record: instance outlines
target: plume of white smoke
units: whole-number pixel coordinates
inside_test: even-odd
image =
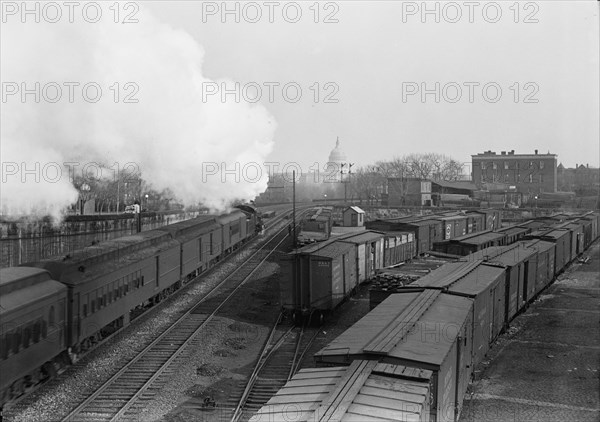
[[[252,171],[251,163],[262,164],[271,150],[275,121],[262,106],[235,101],[230,95],[223,103],[218,95],[203,99],[203,84],[211,81],[202,75],[203,49],[189,34],[162,23],[142,7],[134,16],[140,22],[132,24],[115,24],[105,2],[103,19],[96,23],[85,22],[76,12],[73,24],[64,15],[59,23],[35,22],[31,19],[24,23],[16,16],[2,24],[1,69],[4,96],[1,115],[2,213],[56,213],[75,202],[78,194],[68,177],[91,163],[98,163],[111,168],[139,168],[144,179],[156,189],[170,188],[187,206],[201,202],[215,209],[225,209],[233,199],[252,199],[266,188],[267,175]],[[23,88],[35,90],[35,83],[40,83],[39,98],[29,93],[22,99]],[[53,177],[57,166],[62,169],[62,177]],[[61,98],[55,102],[57,87],[61,88]],[[83,96],[83,87],[89,83],[87,96]],[[31,170],[36,168],[40,170],[37,179]],[[99,100],[97,94],[96,85],[102,90]],[[17,88],[16,95],[6,95]]]

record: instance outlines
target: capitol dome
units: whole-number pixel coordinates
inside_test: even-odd
[[[343,163],[347,162],[347,158],[344,152],[342,150],[341,151],[339,138],[338,137],[335,148],[332,150],[329,156],[328,162],[331,163]]]

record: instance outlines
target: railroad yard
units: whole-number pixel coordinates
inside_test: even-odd
[[[598,420],[598,382],[599,340],[597,331],[600,254],[598,239],[586,251],[582,248],[597,236],[597,215],[538,219],[546,228],[538,233],[520,229],[521,236],[530,235],[532,239],[508,238],[510,230],[498,230],[509,245],[493,246],[458,234],[447,243],[461,253],[476,245],[477,252],[467,255],[417,255],[415,238],[399,232],[388,234],[371,231],[350,233],[288,253],[292,246],[289,219],[283,214],[267,219],[266,231],[234,254],[224,256],[224,260],[131,321],[127,327],[106,338],[54,377],[3,409],[3,421],[229,421],[266,420],[269,404],[299,376],[308,379],[312,370],[342,381],[345,369],[317,369],[324,366],[351,364],[347,376],[356,374],[372,386],[388,371],[404,371],[402,344],[421,328],[398,328],[397,320],[420,325],[419,318],[452,325],[465,323],[458,340],[444,339],[448,362],[460,359],[460,368],[417,366],[431,380],[414,388],[429,390],[436,401],[421,405],[416,412],[436,419],[468,421],[493,421]],[[375,346],[395,362],[385,366],[363,360]],[[399,420],[412,413],[394,407],[416,404],[401,401],[384,410],[387,419]],[[440,214],[440,220],[464,221],[462,232],[476,230],[465,222],[479,215]],[[436,383],[440,376],[456,380],[456,402],[446,400],[450,389]],[[420,357],[439,347],[413,336]],[[471,313],[479,318],[489,312],[494,318],[471,328]],[[463,344],[469,348],[452,356],[452,344]],[[453,308],[462,309],[454,322],[446,312]],[[554,276],[554,260],[559,277],[547,289],[543,289]],[[542,242],[553,238],[545,233],[553,233],[561,243]],[[320,295],[329,282],[327,302]],[[406,380],[397,382],[396,388],[407,388]],[[311,273],[311,269],[325,267],[327,271]],[[293,266],[302,259],[308,267]],[[443,414],[441,409],[456,409]]]
[[[496,342],[481,365],[476,368],[474,381],[466,394],[460,422],[495,421],[529,421],[533,422],[552,421],[598,421],[600,417],[600,385],[599,381],[600,343],[598,324],[600,313],[600,244],[597,240],[586,253],[591,258],[586,264],[574,263],[522,314],[515,319],[510,330]]]

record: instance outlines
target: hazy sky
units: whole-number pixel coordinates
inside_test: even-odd
[[[226,78],[229,84],[211,89],[234,88],[233,82],[240,82],[240,98],[256,98],[256,83],[263,88],[260,102],[275,118],[277,125],[270,161],[297,161],[306,169],[314,162],[324,163],[338,136],[350,161],[362,164],[414,152],[440,152],[470,163],[470,155],[490,149],[497,151],[514,149],[516,153],[532,153],[534,149],[557,154],[566,167],[580,163],[599,164],[599,7],[597,1],[477,2],[426,3],[432,14],[423,14],[423,2],[361,1],[320,2],[316,8],[313,2],[273,2],[271,24],[268,5],[263,2],[239,4],[239,24],[235,13],[223,14],[222,2],[145,2],[163,22],[192,35],[204,48],[203,74],[212,79]],[[268,83],[280,83],[273,88],[274,98],[270,100]],[[293,102],[297,86],[303,90],[299,101]],[[228,94],[224,101],[235,101],[235,94]],[[229,9],[235,10],[236,2],[228,2]],[[289,83],[286,98],[281,88]],[[423,87],[431,92],[422,98]],[[299,4],[302,16],[296,19]],[[435,9],[439,9],[437,24]]]

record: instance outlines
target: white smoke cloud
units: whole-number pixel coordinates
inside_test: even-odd
[[[211,81],[202,75],[203,49],[189,34],[161,23],[142,7],[135,17],[140,21],[135,24],[115,24],[109,14],[97,23],[89,23],[80,18],[71,23],[64,17],[58,24],[29,20],[23,24],[17,16],[2,24],[1,65],[3,92],[25,82],[29,90],[39,81],[42,95],[38,104],[31,93],[22,102],[19,94],[6,96],[2,105],[1,151],[3,164],[2,199],[3,213],[47,210],[55,213],[76,201],[77,193],[69,181],[69,170],[63,166],[63,178],[49,182],[43,173],[37,183],[30,174],[23,183],[21,172],[14,174],[11,162],[32,169],[37,161],[41,170],[48,163],[80,162],[79,170],[87,163],[97,162],[113,168],[115,162],[122,169],[126,163],[135,163],[142,173],[142,177],[156,189],[170,188],[187,206],[200,202],[222,210],[234,199],[252,199],[266,188],[267,174],[254,178],[255,172],[248,171],[251,181],[241,172],[248,163],[262,164],[271,150],[275,124],[274,119],[262,106],[233,101],[233,96],[223,103],[217,94],[203,103],[202,84]],[[97,103],[84,101],[81,87],[90,82],[98,84],[103,92]],[[58,83],[63,96],[56,104],[46,101],[55,97],[56,90],[48,83]],[[73,103],[69,102],[69,87],[64,83],[75,82]],[[236,161],[241,174],[223,173],[222,162],[230,171],[236,168]],[[207,168],[215,172],[213,162],[218,164],[217,174],[206,174]],[[129,94],[137,103],[123,102]],[[90,87],[88,94],[93,99],[96,90]]]

